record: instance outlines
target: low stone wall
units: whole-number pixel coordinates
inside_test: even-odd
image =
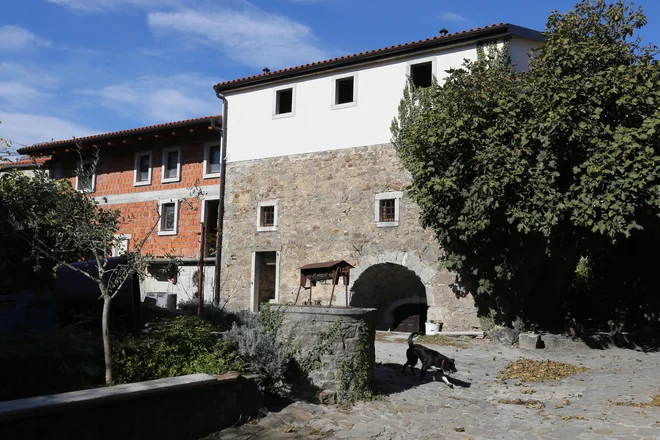
[[[311,372],[309,378],[311,383],[303,384],[297,384],[301,393],[304,397],[317,399],[323,403],[336,403],[339,399],[338,392],[340,388],[340,370],[345,363],[353,361],[360,350],[366,350],[368,365],[367,378],[371,381],[375,360],[375,328],[376,310],[372,309],[339,307],[335,308],[323,307],[288,306],[284,309],[285,315],[283,326],[284,334],[287,335],[293,332],[295,341],[301,343],[303,356],[319,344],[321,335],[330,333],[335,325],[339,325],[340,336],[332,345],[329,353],[324,354],[321,358],[322,366]],[[360,336],[361,329],[367,330],[366,345],[361,347]]]
[[[218,377],[200,374],[108,387],[10,401],[0,402],[0,439],[80,439],[111,440],[121,439],[196,440],[256,414],[263,405],[263,397],[254,382],[236,373],[229,373]]]

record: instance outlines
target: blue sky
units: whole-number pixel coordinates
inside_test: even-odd
[[[574,0],[531,1],[527,0],[464,0],[460,2],[411,0],[213,0],[3,0],[0,19],[0,136],[11,139],[16,147],[37,142],[118,130],[218,113],[221,107],[211,87],[221,81],[259,73],[267,65],[271,70],[435,36],[442,27],[455,31],[502,22],[543,30],[547,16],[553,8],[565,12],[573,6]],[[640,3],[650,22],[641,34],[646,42],[660,43],[660,1],[646,0]]]

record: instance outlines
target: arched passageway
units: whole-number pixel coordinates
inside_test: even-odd
[[[354,283],[352,290],[351,306],[378,309],[378,320],[375,327],[379,330],[388,330],[406,332],[423,331],[427,313],[426,289],[419,277],[412,271],[401,265],[390,263],[383,263],[374,265],[365,270]]]

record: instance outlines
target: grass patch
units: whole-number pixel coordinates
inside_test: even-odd
[[[652,397],[650,402],[636,402],[632,401],[626,402],[612,402],[613,405],[619,406],[638,407],[642,408],[651,407],[660,407],[660,394]]]
[[[533,399],[500,399],[497,403],[504,404],[521,405],[529,408],[536,409],[541,409],[545,407],[545,403],[541,401]]]
[[[571,364],[547,360],[547,361],[524,359],[520,359],[508,364],[503,371],[500,372],[499,377],[503,379],[517,379],[523,382],[544,382],[552,380],[560,380],[573,375],[589,371],[589,367],[577,366]]]
[[[391,343],[398,343],[403,342],[406,340],[403,338],[399,338],[392,336],[387,333],[381,332],[376,332],[375,339],[375,341]]]
[[[441,335],[423,335],[414,340],[416,343],[436,345],[443,346],[449,346],[461,349],[465,349],[469,347],[469,345],[463,342],[457,340],[453,338]]]

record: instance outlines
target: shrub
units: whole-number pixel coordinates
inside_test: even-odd
[[[0,365],[2,365],[3,379],[0,383],[0,400],[9,400],[78,390],[102,385],[104,381],[104,367],[102,343],[100,338],[73,327],[56,331],[49,334],[0,341]]]
[[[214,334],[215,328],[210,324],[196,317],[184,317],[175,319],[154,330],[152,334],[141,340],[127,340],[117,346],[114,355],[117,381],[125,383],[150,380],[196,373],[221,374],[231,370],[240,371],[243,367],[230,350],[227,343]]]

